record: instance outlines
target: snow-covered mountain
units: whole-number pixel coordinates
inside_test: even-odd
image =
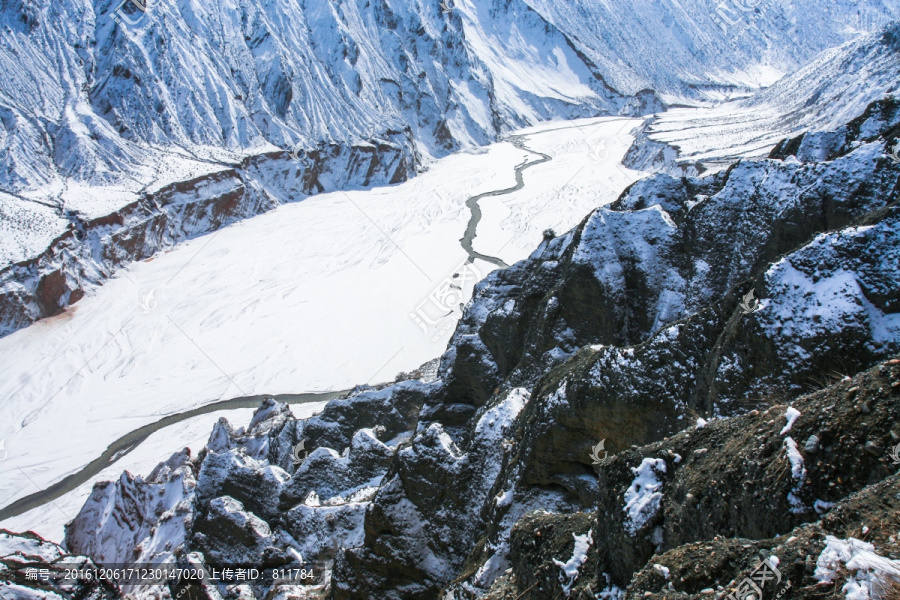
[[[454,3],[366,2],[249,2],[237,4],[159,0],[149,4],[76,1],[57,3],[0,3],[0,74],[0,234],[0,336],[69,306],[126,262],[147,258],[184,240],[323,190],[393,183],[407,178],[424,162],[458,148],[485,143],[514,128],[544,120],[604,114],[647,114],[674,102],[695,102],[745,94],[798,68],[821,51],[900,16],[897,6],[880,0],[750,4],[704,0],[686,5],[670,0],[639,0],[625,10],[612,4],[469,0]],[[855,112],[875,97],[858,98],[843,111]]]
[[[504,131],[546,119],[653,110],[661,106],[650,91],[636,99],[631,96],[646,88],[671,102],[745,92],[795,70],[821,51],[900,16],[895,4],[883,0],[769,3],[738,11],[733,25],[735,6],[703,0],[686,4],[672,0],[638,0],[625,8],[613,3],[479,0],[460,0],[447,12],[437,2],[284,0],[225,3],[211,1],[154,0],[141,13],[133,2],[74,0],[64,2],[7,0],[0,4],[0,109],[3,117],[0,144],[0,195],[4,244],[0,264],[30,258],[82,220],[104,216],[136,199],[137,194],[237,164],[249,155],[294,148],[312,149],[323,143],[383,139],[401,148],[410,169],[423,156],[444,154],[461,145],[485,143]]]
[[[675,174],[703,172],[723,168],[739,158],[764,156],[776,142],[785,137],[792,137],[803,131],[828,131],[840,127],[870,103],[900,89],[900,23],[893,23],[884,29],[825,51],[808,65],[749,97],[722,103],[712,107],[674,108],[648,119],[623,162],[629,167],[645,170],[667,170]]]
[[[0,328],[5,356],[7,426],[16,430],[4,493],[23,502],[3,509],[7,515],[80,493],[59,479],[105,446],[100,429],[135,434],[109,462],[148,440],[126,424],[207,405],[213,387],[259,390],[321,380],[360,385],[314,414],[298,415],[268,396],[245,429],[219,420],[202,452],[179,449],[152,471],[99,483],[67,528],[63,547],[0,530],[0,591],[16,598],[119,598],[124,591],[111,585],[61,586],[24,579],[22,563],[49,566],[68,552],[79,563],[296,566],[315,560],[319,581],[299,596],[362,600],[540,600],[650,597],[667,580],[662,596],[733,586],[736,569],[707,569],[707,586],[669,580],[669,567],[647,563],[654,553],[668,552],[672,571],[692,566],[679,552],[708,538],[764,551],[769,538],[797,530],[793,576],[808,583],[811,557],[821,551],[818,516],[861,490],[871,492],[865,512],[877,520],[872,488],[896,484],[885,449],[900,440],[897,405],[900,341],[898,102],[898,50],[900,7],[882,0],[704,0],[558,1],[544,0],[248,0],[223,4],[205,0],[0,1],[0,229]],[[632,148],[629,164],[674,170],[637,181],[619,164],[633,120],[594,119],[522,130],[490,148],[475,148],[527,124],[603,114],[644,115],[662,110]],[[297,585],[219,585],[209,581],[190,587],[189,600],[289,600]],[[403,354],[405,344],[384,362],[373,348],[411,334],[410,355],[437,359],[389,384],[366,385]],[[448,292],[430,332],[405,299]],[[764,503],[744,491],[750,510],[734,518],[721,500],[752,485],[778,492]],[[700,461],[715,450],[724,470],[738,460],[752,468],[713,475]],[[176,586],[129,591],[139,600],[181,598]],[[899,552],[895,521],[872,539]],[[724,439],[745,429],[757,436],[738,451]],[[812,417],[766,409],[793,401]],[[806,442],[781,439],[795,423]],[[460,279],[464,264],[491,273]],[[218,236],[196,237],[254,216]],[[424,200],[445,184],[455,193]],[[710,158],[722,169],[698,175]],[[193,261],[217,237],[223,245]],[[825,419],[836,406],[837,430]],[[311,333],[333,337],[326,348]]]
[[[900,166],[886,154],[900,124],[900,103],[892,99],[872,104],[863,115],[831,134],[810,134],[779,146],[767,160],[740,162],[723,173],[703,178],[675,178],[662,174],[635,183],[613,206],[597,208],[569,233],[545,240],[527,260],[491,274],[478,285],[432,381],[408,380],[375,389],[363,385],[310,419],[295,420],[286,406],[267,400],[245,430],[220,421],[199,457],[178,453],[146,478],[124,477],[98,486],[66,532],[66,548],[102,563],[199,559],[211,567],[232,564],[296,564],[298,555],[324,564],[334,598],[403,600],[492,598],[545,600],[568,592],[581,574],[581,586],[625,585],[653,554],[718,535],[770,537],[818,520],[822,512],[891,475],[885,445],[900,440],[895,424],[900,360],[895,359],[812,397],[803,393],[822,387],[823,373],[855,374],[900,352],[898,189]],[[696,462],[714,451],[693,438],[696,416],[724,421],[709,428],[733,436],[745,428],[734,417],[751,410],[756,435],[785,436],[800,413],[778,424],[767,404],[794,401],[818,417],[797,422],[807,439],[802,452],[782,438],[755,448],[719,442],[718,452],[744,456],[749,470],[735,480],[730,471],[664,500],[658,488],[679,483],[666,472],[702,479],[705,468]],[[568,568],[560,545],[538,570],[527,566],[528,549],[558,536],[546,528],[534,534],[531,519],[570,520],[580,513],[579,537],[595,522],[599,550]],[[766,511],[727,513],[729,495],[705,493],[713,485],[758,504],[750,480],[767,482]],[[287,591],[277,585],[247,586],[246,595],[261,598]],[[789,461],[834,478],[830,484],[810,479]],[[713,506],[720,512],[683,512],[687,501]],[[596,440],[605,440],[612,459],[594,459]],[[298,465],[291,451],[301,439],[310,455]],[[226,596],[238,599],[238,591],[209,584]],[[842,429],[829,428],[837,405]],[[717,575],[716,584],[726,586],[731,575]],[[735,468],[732,458],[722,458],[722,469]],[[809,540],[805,552],[822,551]]]

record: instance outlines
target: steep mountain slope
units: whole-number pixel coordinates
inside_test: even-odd
[[[803,68],[748,98],[726,102],[710,108],[674,108],[647,121],[625,158],[624,165],[645,170],[665,170],[677,176],[724,168],[739,158],[765,156],[772,145],[785,136],[793,136],[804,130],[825,131],[836,129],[860,112],[870,103],[896,91],[900,77],[900,23],[893,23],[881,31],[828,50]]]
[[[293,147],[309,151],[322,144],[383,140],[398,146],[410,169],[423,156],[444,154],[462,145],[486,143],[504,131],[545,119],[653,111],[661,107],[653,91],[630,97],[645,88],[675,98],[697,95],[700,88],[748,90],[799,67],[821,51],[857,34],[851,23],[869,30],[899,15],[897,7],[883,0],[810,2],[760,6],[739,16],[750,29],[721,31],[714,18],[724,8],[712,0],[691,3],[687,9],[673,0],[640,0],[625,10],[599,3],[501,2],[497,0],[465,0],[444,13],[437,1],[417,4],[402,0],[320,2],[300,0],[230,4],[160,0],[139,11],[136,4],[74,0],[60,3],[5,0],[0,6],[0,25],[4,30],[0,53],[0,112],[3,124],[0,151],[0,199],[6,238],[17,242],[3,246],[0,264],[30,258],[65,231],[135,201],[139,193],[239,164],[249,156]]]
[[[884,154],[900,133],[900,103],[891,99],[874,104],[840,131],[783,143],[768,160],[743,161],[714,177],[675,179],[662,174],[634,185],[611,207],[598,209],[566,235],[545,241],[528,260],[494,273],[480,283],[443,358],[436,382],[404,381],[378,389],[362,386],[309,420],[295,421],[286,407],[267,401],[245,431],[221,421],[198,458],[179,453],[146,480],[125,475],[118,482],[96,486],[89,502],[67,530],[66,547],[100,562],[181,560],[195,552],[211,566],[236,563],[297,564],[296,554],[327,564],[334,598],[430,599],[479,597],[548,599],[572,593],[585,557],[584,584],[624,586],[653,553],[715,535],[765,537],[816,520],[816,511],[888,476],[884,453],[889,422],[896,419],[897,367],[892,363],[847,385],[796,402],[807,418],[793,416],[804,455],[774,432],[780,412],[731,418],[758,406],[796,398],[833,373],[853,374],[900,351],[900,166]],[[735,523],[717,495],[697,496],[717,471],[693,466],[709,452],[706,442],[754,426],[767,444],[766,463],[744,473],[764,488],[774,476],[770,510],[746,513],[749,522]],[[683,511],[679,491],[673,504],[656,494],[660,485],[685,489],[713,508],[705,525]],[[796,460],[815,452],[814,429],[825,452],[814,470],[836,486],[808,483]],[[681,434],[663,447],[659,442],[691,425],[698,415],[723,421],[700,434]],[[244,593],[261,598],[280,589],[259,585],[219,591],[228,598]],[[791,150],[825,146],[824,158],[797,160]],[[609,553],[597,554],[593,536],[613,535]],[[310,454],[300,465],[293,462],[292,447],[302,440]],[[822,429],[826,412],[847,423],[845,430]],[[569,515],[556,517],[519,519],[536,509]],[[594,460],[599,439],[616,457]],[[538,537],[551,539],[555,571]],[[790,467],[774,456],[784,442]],[[858,464],[839,457],[853,453],[859,444]],[[677,589],[695,593],[698,582]],[[574,514],[600,507],[595,516]],[[659,525],[659,505],[668,519]],[[772,511],[788,513],[772,522]],[[735,462],[723,455],[722,469]]]
[[[868,144],[858,134],[845,137],[844,153],[830,162],[803,164],[787,161],[742,162],[716,178],[676,180],[663,176],[633,185],[614,208],[596,210],[579,228],[543,246],[526,262],[492,275],[479,288],[442,361],[442,389],[425,398],[412,444],[400,451],[368,513],[366,544],[338,556],[334,578],[337,597],[362,598],[375,593],[398,598],[430,598],[450,583],[450,573],[464,573],[452,593],[482,589],[504,568],[508,530],[523,513],[536,508],[560,512],[592,506],[598,490],[589,451],[602,438],[612,453],[680,431],[697,412],[707,417],[734,415],[759,397],[796,394],[829,370],[852,373],[898,350],[897,210],[899,166],[883,155],[888,139],[896,138],[900,104],[891,101],[874,105],[855,126],[865,128]],[[752,285],[766,299],[747,316],[738,303]],[[525,394],[528,399],[502,419],[493,412]],[[473,468],[488,472],[478,480],[466,469],[471,456]],[[495,461],[478,461],[488,447]]]
[[[568,118],[629,110],[624,99],[591,73],[562,35],[521,2],[473,5],[444,14],[437,2],[421,5],[405,2],[252,2],[239,5],[166,1],[149,4],[144,15],[128,2],[122,10],[113,3],[78,0],[65,3],[3,2],[0,20],[6,31],[0,51],[0,96],[4,117],[0,175],[5,227],[17,244],[4,247],[3,263],[30,258],[50,240],[88,220],[103,216],[168,184],[236,166],[257,154],[283,177],[294,177],[289,164],[279,164],[279,148],[305,155],[330,144],[344,151],[364,140],[390,145],[405,158],[404,178],[420,160],[419,153],[441,156],[462,145],[487,144],[502,130],[550,118]],[[543,83],[536,85],[523,73],[526,66]],[[361,178],[347,185],[367,185]]]
[[[720,2],[662,2],[658,0],[637,0],[623,4],[577,0],[562,3],[551,0],[530,0],[530,5],[566,34],[611,86],[628,96],[647,88],[656,91],[667,103],[694,102],[698,100],[721,100],[756,87],[771,85],[780,76],[794,72],[820,52],[840,44],[854,33],[875,31],[891,19],[900,18],[900,8],[893,3],[881,1],[822,2],[813,7],[802,2],[781,2],[732,0]],[[797,45],[800,39],[809,46]]]

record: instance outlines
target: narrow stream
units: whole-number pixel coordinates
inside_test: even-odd
[[[78,471],[62,479],[43,490],[19,499],[0,510],[0,521],[17,516],[52,501],[77,488],[126,455],[148,438],[154,432],[194,417],[222,410],[257,407],[264,398],[272,398],[288,404],[298,404],[331,400],[344,396],[349,390],[332,392],[285,395],[260,395],[240,397],[217,402],[183,412],[173,414],[128,433],[110,444],[102,455]],[[482,254],[474,250],[473,244],[482,215],[478,202],[482,199],[510,194],[522,189],[524,185],[523,171],[551,160],[551,156],[529,148],[525,144],[527,135],[511,135],[506,139],[517,148],[540,156],[538,160],[526,161],[515,167],[515,183],[513,187],[486,192],[469,198],[466,202],[471,214],[466,230],[460,241],[469,258],[469,262],[479,259],[504,268],[509,266],[500,259]]]
[[[38,492],[21,498],[0,510],[0,521],[17,516],[54,500],[82,485],[137,447],[153,433],[167,427],[198,416],[218,411],[242,408],[255,408],[266,398],[273,398],[280,402],[290,404],[300,404],[333,400],[347,394],[350,390],[332,392],[276,395],[261,395],[247,396],[216,402],[179,413],[172,414],[128,433],[111,443],[101,456],[81,469]]]
[[[473,262],[476,258],[503,268],[510,266],[500,259],[482,254],[474,250],[473,243],[477,233],[477,227],[482,217],[482,213],[478,203],[483,198],[505,195],[521,190],[524,186],[523,172],[529,168],[552,160],[551,156],[531,149],[525,146],[525,136],[513,135],[506,139],[517,148],[541,156],[541,158],[530,162],[526,161],[515,167],[516,186],[504,189],[486,192],[469,198],[466,202],[471,214],[464,236],[460,241],[463,248],[469,256],[468,262]]]

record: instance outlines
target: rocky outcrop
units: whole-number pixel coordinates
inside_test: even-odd
[[[98,566],[86,556],[73,555],[55,543],[50,542],[31,532],[19,534],[0,529],[0,597],[11,600],[41,600],[71,598],[82,600],[110,600],[121,597],[121,590],[114,584],[106,580],[82,578],[72,576],[73,571],[91,571]]]
[[[871,106],[840,151],[821,162],[786,155],[737,165],[712,177],[675,179],[661,174],[631,186],[614,205],[593,211],[576,229],[544,243],[525,261],[491,274],[478,286],[432,382],[408,379],[375,389],[363,385],[310,419],[297,422],[286,407],[267,400],[245,430],[220,421],[200,456],[177,455],[147,480],[126,477],[117,484],[100,485],[67,532],[66,546],[98,560],[134,553],[146,560],[191,557],[206,564],[290,565],[319,560],[335,600],[542,599],[698,592],[702,581],[727,588],[733,578],[754,568],[753,552],[774,548],[786,533],[814,525],[833,503],[847,502],[895,476],[886,451],[900,440],[896,403],[898,365],[888,363],[843,382],[900,351],[900,206],[900,166],[884,155],[900,117],[896,102]],[[277,585],[254,584],[242,591],[220,586],[222,597],[272,598],[285,591]],[[686,572],[699,549],[717,545],[709,576]],[[845,533],[831,527],[834,553],[858,551]],[[159,488],[167,503],[156,506]]]
[[[517,523],[511,535],[511,573],[496,581],[488,598],[528,600],[561,596],[568,582],[554,561],[572,553],[572,536],[594,531],[596,540],[566,597],[593,599],[598,592],[616,590],[617,597],[685,597],[709,589],[716,599],[728,595],[762,558],[776,556],[783,577],[793,588],[788,597],[816,597],[824,587],[815,572],[829,535],[844,539],[863,536],[883,557],[900,558],[900,543],[897,539],[900,473],[888,450],[900,442],[900,360],[891,360],[872,369],[795,400],[787,406],[779,404],[735,418],[715,420],[652,444],[622,452],[596,466],[600,482],[595,512],[578,515],[531,513]],[[846,569],[834,580],[842,584],[852,575]],[[892,574],[889,570],[880,576],[888,583]]]
[[[139,199],[103,217],[86,219],[70,213],[70,228],[37,257],[0,270],[0,336],[9,334],[47,316],[55,315],[80,299],[88,289],[101,284],[123,265],[148,258],[187,239],[209,233],[236,221],[269,211],[281,204],[301,200],[312,194],[355,186],[385,185],[404,181],[411,173],[415,152],[409,139],[400,138],[401,143],[379,142],[349,146],[333,144],[298,153],[277,152],[250,157],[238,164],[196,179],[168,185],[157,191],[144,193]]]
[[[492,275],[477,291],[472,308],[463,316],[442,364],[446,384],[441,403],[426,407],[425,419],[434,411],[468,414],[488,398],[499,384],[531,387],[553,367],[574,356],[577,349],[610,361],[621,348],[641,355],[660,345],[672,347],[665,337],[682,334],[678,349],[715,360],[713,364],[698,363],[689,376],[697,378],[701,367],[712,379],[739,355],[723,356],[723,343],[735,335],[763,333],[785,320],[785,307],[765,300],[748,319],[732,319],[742,297],[753,287],[757,298],[765,298],[770,285],[788,294],[785,281],[799,268],[811,284],[840,272],[815,265],[856,260],[855,270],[869,274],[865,290],[881,289],[869,300],[887,314],[896,310],[889,290],[897,284],[889,273],[893,262],[851,247],[861,239],[850,235],[816,239],[821,234],[879,220],[887,239],[872,237],[867,243],[881,245],[890,257],[895,253],[888,212],[898,198],[897,168],[883,153],[886,144],[873,142],[825,164],[805,165],[777,160],[742,162],[718,176],[699,179],[674,179],[661,174],[634,184],[615,205],[595,211],[575,230],[544,244],[528,260]],[[785,353],[801,354],[817,344],[814,331],[836,331],[836,323],[822,327],[817,323],[826,315],[808,315],[810,330],[798,326],[791,329],[796,348],[781,339]],[[717,403],[739,397],[720,380],[703,391],[682,396],[698,410],[711,411]],[[817,363],[794,373],[782,386],[801,385],[806,375],[837,366]],[[871,363],[872,352],[862,348],[859,363],[845,365],[848,373]],[[868,319],[859,310],[845,319],[861,324]],[[784,302],[805,304],[799,297],[788,296]],[[884,104],[896,121],[896,104]],[[893,126],[872,118],[887,133]],[[582,353],[567,370],[585,361]],[[799,251],[788,263],[780,257]],[[875,262],[874,271],[862,262]],[[769,367],[760,365],[756,377]],[[872,329],[859,339],[873,337]],[[769,338],[782,335],[770,330]]]
[[[363,547],[346,550],[335,565],[335,598],[432,598],[439,588],[445,598],[473,598],[486,591],[508,563],[509,531],[518,518],[535,508],[563,512],[593,507],[600,487],[592,464],[591,447],[604,438],[607,451],[618,452],[674,434],[700,414],[707,418],[740,414],[766,398],[791,397],[814,387],[825,372],[853,373],[900,349],[896,321],[898,229],[897,194],[900,169],[884,156],[886,141],[877,134],[859,142],[850,153],[816,165],[774,160],[743,162],[712,178],[675,180],[663,175],[634,184],[613,207],[595,210],[577,229],[542,245],[529,260],[489,276],[478,288],[441,362],[442,386],[424,403],[410,453],[437,458],[395,458],[395,478],[375,496]],[[491,485],[448,480],[449,466],[481,444],[476,424],[520,386],[532,393],[511,424],[508,447],[502,447],[503,466]],[[443,510],[443,501],[414,491],[428,487],[466,499],[479,515],[473,527],[471,511]],[[434,532],[448,527],[482,535],[468,542]],[[898,118],[896,106],[885,104],[891,119],[872,130],[889,131]]]
[[[701,175],[708,169],[699,161],[684,160],[681,156],[681,148],[676,144],[665,143],[652,138],[653,128],[659,119],[655,116],[648,119],[633,132],[635,138],[622,160],[622,164],[632,169],[643,171],[666,173],[674,177],[684,177]]]

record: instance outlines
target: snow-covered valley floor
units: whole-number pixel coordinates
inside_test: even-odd
[[[505,142],[443,158],[409,182],[389,187],[322,194],[275,210],[190,241],[160,256],[129,266],[65,312],[0,340],[0,440],[5,440],[7,456],[0,463],[0,508],[35,492],[84,467],[118,437],[164,416],[235,396],[338,390],[361,384],[387,381],[442,354],[475,282],[496,267],[480,260],[460,271],[467,255],[459,243],[471,216],[464,202],[473,195],[515,186],[514,167],[540,156]],[[475,250],[510,264],[527,256],[538,244],[545,228],[563,232],[577,224],[593,207],[609,202],[641,174],[619,166],[638,119],[604,118],[543,125],[516,133],[524,145],[553,158],[524,171],[524,189],[480,201],[483,214],[474,243]],[[59,541],[63,523],[76,514],[94,481],[114,478],[123,468],[146,475],[155,463],[186,446],[199,450],[219,412],[164,428],[89,482],[50,504],[0,523],[0,528],[31,529]],[[227,414],[236,426],[249,422],[248,408]],[[462,273],[462,297],[448,286],[454,273]],[[316,404],[293,408],[298,415]]]

